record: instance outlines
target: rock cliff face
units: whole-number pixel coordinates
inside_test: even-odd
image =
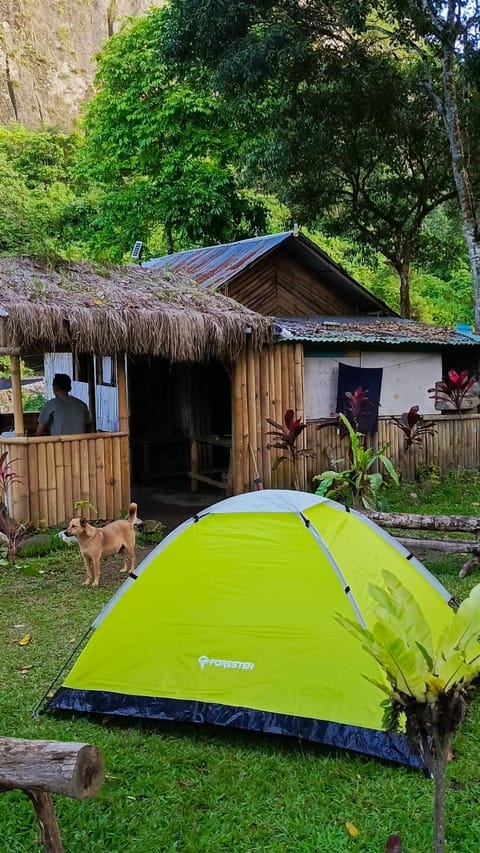
[[[90,93],[95,69],[94,58],[105,40],[119,29],[125,17],[141,15],[150,8],[162,3],[149,0],[0,0],[0,123],[5,124],[13,120],[31,127],[43,126],[70,129],[78,116],[81,104]]]

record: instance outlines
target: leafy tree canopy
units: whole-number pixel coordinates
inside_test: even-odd
[[[329,227],[367,243],[386,256],[400,276],[402,314],[410,316],[409,271],[418,245],[423,221],[433,209],[454,194],[448,159],[448,150],[439,119],[425,91],[419,85],[416,64],[387,50],[377,35],[355,36],[350,26],[360,20],[348,4],[314,2],[305,4],[288,0],[278,3],[259,1],[233,8],[227,3],[198,2],[196,16],[190,16],[190,3],[173,0],[167,31],[168,48],[184,63],[208,62],[213,70],[215,84],[229,97],[234,97],[237,113],[247,128],[253,119],[263,129],[256,139],[257,157],[251,169],[289,205],[298,221]]]
[[[201,69],[180,79],[175,69],[164,57],[164,10],[154,10],[143,18],[132,21],[118,34],[109,40],[99,58],[95,94],[86,111],[85,124],[86,141],[78,175],[88,184],[95,182],[102,190],[95,225],[97,240],[112,244],[117,237],[118,252],[122,255],[137,238],[147,239],[160,222],[165,229],[165,245],[169,250],[240,238],[264,231],[266,227],[266,208],[261,199],[242,189],[234,163],[238,143],[234,129],[222,109],[222,102],[206,85]]]

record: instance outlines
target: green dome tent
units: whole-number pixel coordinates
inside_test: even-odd
[[[407,764],[418,765],[403,735],[382,730],[384,693],[367,679],[385,682],[380,666],[334,618],[339,613],[368,625],[375,618],[375,604],[368,591],[369,583],[383,585],[383,568],[399,576],[427,613],[434,637],[439,636],[451,617],[448,593],[417,559],[385,532],[358,513],[332,501],[311,494],[284,490],[263,490],[237,496],[219,502],[181,525],[161,542],[122,585],[92,625],[92,633],[69,674],[45,707],[51,709],[217,724],[299,737]]]

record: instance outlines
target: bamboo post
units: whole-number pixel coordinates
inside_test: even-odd
[[[248,409],[249,405],[248,390],[247,365],[247,348],[245,347],[239,358],[241,373],[241,388],[242,406],[241,410],[243,427],[242,428],[243,468],[243,477],[242,492],[247,492],[251,490],[251,486],[252,478],[250,472],[250,459],[248,454],[249,432],[249,426]]]
[[[242,373],[241,367],[244,361],[244,356],[242,352],[240,358],[233,363],[232,378],[233,412],[232,425],[232,472],[233,494],[239,494],[243,492],[244,474],[243,420]]]
[[[95,383],[94,356],[92,355],[88,357],[87,375],[88,387],[88,405],[92,421],[92,431],[96,431],[97,428],[96,423],[96,388]]]
[[[247,429],[248,433],[247,438],[250,447],[251,461],[251,475],[249,481],[249,489],[258,479],[258,466],[256,461],[257,449],[257,391],[255,379],[255,362],[257,358],[257,354],[250,345],[246,347],[247,370],[247,381],[245,406],[247,417]]]
[[[267,423],[266,419],[271,416],[270,409],[270,391],[269,368],[269,358],[268,351],[265,347],[259,356],[260,360],[260,392],[261,396],[260,401],[261,435],[260,445],[261,453],[260,457],[261,465],[261,470],[264,484],[270,485],[271,480],[271,469],[270,452],[267,447],[270,437],[265,434],[271,428]]]
[[[269,417],[279,423],[283,423],[283,419],[280,414],[281,408],[278,401],[278,387],[275,366],[274,353],[275,347],[271,346],[268,352],[269,366],[268,365],[270,396],[270,408]],[[278,469],[273,470],[273,466],[275,459],[278,454],[278,450],[270,450],[270,479],[271,487],[275,488],[279,487],[278,478]]]
[[[261,410],[262,404],[262,394],[260,372],[260,362],[261,354],[256,352],[254,360],[255,401],[256,417],[256,453],[257,471],[258,468],[262,469],[262,458],[263,432],[264,427],[263,427]],[[261,472],[262,480],[263,482],[263,469]]]
[[[24,436],[24,426],[23,407],[21,391],[21,383],[20,360],[19,355],[10,355],[12,392],[14,411],[14,427],[16,436]]]
[[[195,437],[191,437],[190,442],[190,462],[191,490],[192,494],[198,491],[198,482],[197,475],[199,471],[199,451],[198,442]]]
[[[117,356],[117,372],[118,394],[118,406],[119,428],[119,432],[128,432],[129,425],[128,416],[128,409],[127,388],[125,364],[125,357],[122,353]]]
[[[275,387],[275,420],[284,425],[285,406],[284,404],[282,382],[282,358],[281,354],[282,348],[282,344],[275,344],[273,348],[273,371]],[[278,488],[290,488],[293,480],[293,470],[291,466],[287,464],[278,467],[276,471],[276,483]],[[282,451],[277,451],[277,456],[282,454]]]
[[[127,436],[120,436],[119,440],[120,444],[120,453],[121,467],[120,471],[121,481],[121,504],[122,512],[128,507],[131,501],[130,463],[129,442]]]

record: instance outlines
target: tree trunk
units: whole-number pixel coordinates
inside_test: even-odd
[[[167,247],[167,254],[174,254],[174,246],[172,230],[169,225],[165,225],[165,231]]]
[[[445,853],[445,806],[446,784],[446,770],[448,755],[449,742],[444,742],[436,743],[436,754],[433,760],[432,772],[433,772],[435,790],[434,799],[434,853]]]
[[[411,315],[411,309],[409,285],[409,280],[410,262],[407,260],[403,260],[397,268],[400,279],[400,313],[402,317],[409,319]]]
[[[480,334],[480,244],[475,204],[463,146],[462,132],[460,120],[457,88],[455,78],[455,46],[447,36],[443,46],[443,76],[444,104],[443,119],[450,148],[452,168],[459,204],[463,229],[468,251],[473,284],[474,297],[475,331]]]

